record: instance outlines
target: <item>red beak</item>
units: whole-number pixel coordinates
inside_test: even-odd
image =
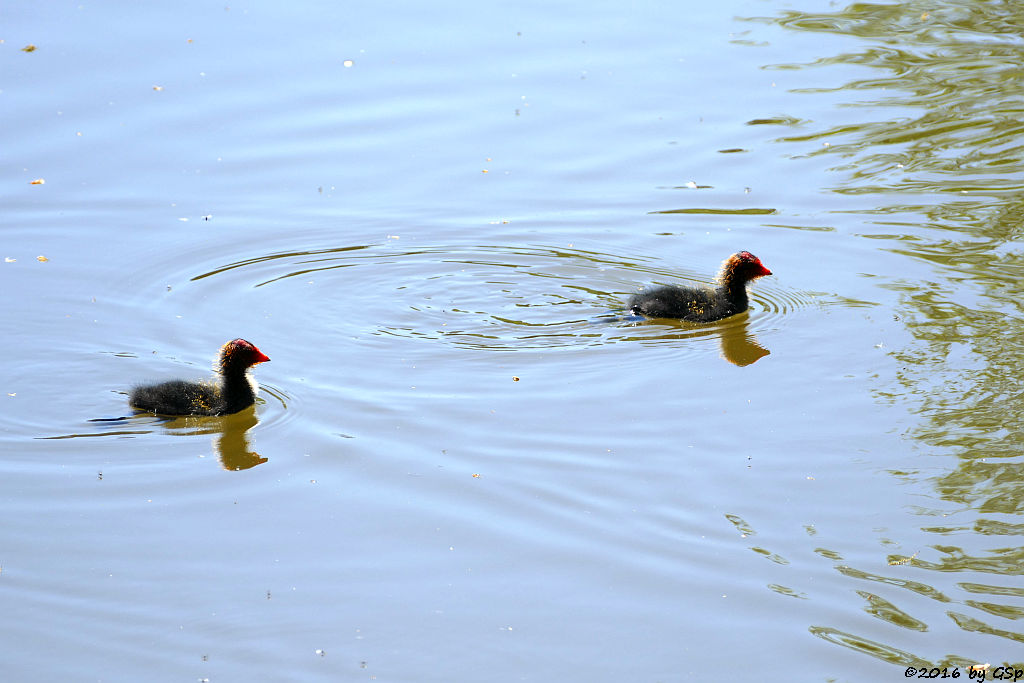
[[[253,364],[259,364],[257,363],[267,362],[271,360],[270,358],[257,349],[254,349],[255,353]]]

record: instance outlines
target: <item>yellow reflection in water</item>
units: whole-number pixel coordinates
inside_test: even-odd
[[[876,233],[862,236],[881,240],[880,247],[930,267],[929,282],[894,275],[885,286],[900,293],[899,316],[913,341],[890,352],[901,368],[891,381],[879,380],[878,401],[910,407],[919,420],[906,433],[928,452],[955,456],[937,464],[946,469],[936,476],[901,472],[894,474],[924,487],[922,504],[911,512],[931,518],[957,513],[960,525],[922,526],[921,531],[943,540],[887,567],[889,576],[840,565],[835,569],[858,583],[873,582],[959,606],[930,623],[904,604],[895,605],[900,591],[882,597],[860,590],[869,614],[901,629],[936,634],[951,623],[961,632],[990,635],[1009,658],[1022,641],[1020,594],[1007,592],[1013,586],[990,586],[993,597],[983,602],[957,596],[977,583],[946,584],[949,575],[990,576],[993,583],[1018,584],[1024,553],[1019,544],[1024,510],[1024,313],[1024,111],[1024,5],[1018,2],[939,0],[934,2],[858,3],[828,13],[782,12],[776,17],[754,19],[796,31],[841,36],[842,51],[805,64],[769,64],[768,70],[858,69],[856,79],[797,91],[811,97],[844,98],[842,113],[824,124],[804,117],[773,142],[793,150],[791,158],[833,158],[830,190],[856,204],[842,210],[881,227]],[[816,636],[889,662],[919,667],[975,664],[966,656],[949,655],[940,663],[830,626],[811,627]],[[921,647],[946,652],[956,648],[946,641]]]
[[[219,457],[222,468],[231,471],[244,470],[269,461],[251,449],[248,437],[248,431],[260,422],[254,406],[234,414],[220,417],[196,417],[192,416],[173,419],[165,425],[169,431],[189,435],[212,435],[214,448]]]

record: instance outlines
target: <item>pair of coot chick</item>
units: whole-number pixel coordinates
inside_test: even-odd
[[[141,411],[167,415],[221,416],[236,413],[254,404],[257,385],[248,374],[249,367],[271,360],[251,343],[243,339],[235,339],[223,345],[219,360],[219,386],[179,380],[136,387],[130,394],[130,405]],[[747,283],[757,278],[772,274],[755,255],[743,250],[731,256],[723,263],[715,289],[672,286],[656,287],[634,295],[627,306],[632,314],[655,318],[675,318],[691,322],[713,322],[742,312],[748,309]]]

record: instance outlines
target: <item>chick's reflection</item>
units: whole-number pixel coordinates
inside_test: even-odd
[[[263,463],[267,462],[267,458],[261,457],[259,453],[250,450],[250,446],[247,431],[259,423],[254,406],[235,414],[221,418],[219,434],[214,442],[222,467],[226,470],[236,471],[250,468]]]
[[[703,324],[665,318],[649,319],[630,319],[633,327],[643,327],[647,330],[662,330],[652,337],[646,334],[637,339],[648,343],[653,339],[660,341],[672,341],[715,337],[719,340],[722,358],[739,367],[750,365],[770,354],[769,350],[763,347],[749,328],[750,317],[747,311],[712,324]]]
[[[213,445],[224,469],[234,471],[247,469],[268,461],[259,454],[250,450],[248,431],[259,423],[255,407],[250,407],[234,414],[220,417],[190,417],[173,418],[165,425],[169,432],[185,435],[214,435]]]
[[[740,367],[751,365],[763,357],[770,354],[769,350],[760,345],[755,336],[748,331],[748,320],[744,319],[741,323],[720,330],[720,340],[722,357],[729,362]]]

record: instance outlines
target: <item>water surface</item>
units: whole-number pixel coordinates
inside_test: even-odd
[[[365,8],[332,4],[135,7],[17,3],[8,8],[1,50],[3,285],[7,294],[0,457],[6,516],[0,543],[3,671],[7,680],[690,680],[722,675],[816,681],[887,680],[913,667],[1021,664],[1021,377],[1022,186],[1021,16],[1010,3],[799,4],[763,0],[706,6],[393,3]],[[220,344],[241,335],[274,359],[255,371],[263,389],[256,409],[223,419],[131,417],[126,395],[133,382],[207,375]],[[630,294],[651,283],[707,283],[728,254],[750,249],[776,274],[752,287],[750,312],[710,326],[630,319],[622,309]]]

